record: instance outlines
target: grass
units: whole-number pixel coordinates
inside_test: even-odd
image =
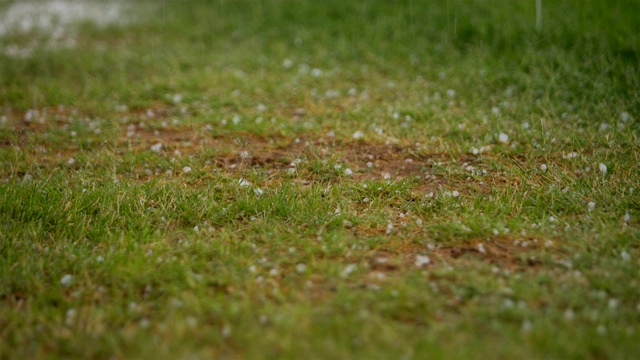
[[[0,358],[638,358],[640,334],[640,240],[639,103],[640,5],[631,1],[543,1],[543,31],[535,32],[535,1],[269,1],[161,1],[127,4],[128,21],[103,27],[85,21],[75,27],[75,47],[59,46],[46,33],[10,31],[0,38],[0,49],[30,49],[24,56],[0,52]]]

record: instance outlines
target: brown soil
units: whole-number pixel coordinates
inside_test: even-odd
[[[302,168],[309,162],[318,161],[341,165],[340,171],[344,172],[348,168],[352,170],[352,178],[359,180],[369,178],[382,178],[388,173],[392,178],[415,176],[424,177],[430,174],[430,169],[436,161],[446,157],[441,154],[423,154],[406,147],[392,144],[367,143],[362,141],[352,141],[328,140],[323,138],[315,139],[304,137],[293,140],[275,136],[265,137],[247,133],[242,133],[231,135],[213,135],[202,129],[164,129],[158,130],[134,129],[131,137],[126,134],[131,131],[124,127],[120,143],[135,151],[143,151],[158,143],[162,144],[162,152],[170,154],[177,150],[183,155],[197,155],[205,153],[209,161],[219,168],[230,172],[255,168],[271,170],[285,170],[295,167],[291,164],[298,159],[304,162],[297,167]]]
[[[429,264],[424,265],[424,269],[440,267],[444,265],[465,262],[482,262],[491,264],[500,269],[506,269],[512,271],[517,271],[540,266],[540,262],[534,257],[527,255],[531,252],[537,250],[539,246],[530,242],[528,247],[518,246],[508,239],[499,238],[488,241],[477,240],[440,247],[430,250],[421,245],[414,244],[401,246],[396,246],[392,249],[379,249],[368,260],[371,270],[384,273],[415,267],[416,255],[427,255],[430,260]]]

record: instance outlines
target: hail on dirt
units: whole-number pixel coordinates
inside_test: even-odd
[[[162,143],[158,143],[151,145],[150,149],[154,152],[160,152],[161,149],[162,151]]]
[[[428,255],[416,255],[415,264],[416,267],[421,267],[425,265],[428,265],[431,261]]]
[[[486,254],[486,250],[483,244],[481,243],[480,242],[477,246],[478,251],[483,254]]]
[[[347,277],[357,269],[357,265],[355,264],[348,264],[343,270],[341,274],[342,277]]]
[[[390,221],[387,225],[386,229],[386,233],[387,235],[392,233],[393,231],[393,225]]]
[[[303,273],[305,272],[307,267],[306,266],[304,263],[298,263],[295,268],[298,273]]]

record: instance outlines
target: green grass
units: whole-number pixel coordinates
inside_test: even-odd
[[[535,1],[305,1],[160,1],[129,4],[130,21],[104,27],[86,22],[76,25],[76,47],[55,46],[46,33],[10,31],[0,39],[0,358],[534,358],[637,358],[640,354],[640,170],[640,54],[640,4],[632,1],[543,1],[543,30],[535,32]],[[30,56],[17,57],[2,49],[30,47]],[[430,263],[418,267],[417,255],[428,256]]]

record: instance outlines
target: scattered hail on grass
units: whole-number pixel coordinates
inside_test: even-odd
[[[99,26],[125,22],[124,2],[115,1],[105,2],[60,0],[51,1],[17,1],[10,4],[0,15],[0,38],[13,35],[20,35],[38,33],[42,36],[46,36],[46,40],[42,44],[35,40],[25,45],[16,45],[12,44],[6,47],[4,51],[6,55],[14,57],[29,57],[38,46],[43,46],[47,48],[72,48],[76,46],[77,38],[77,32],[76,25],[81,22],[89,21]]]
[[[459,191],[454,190],[452,191],[444,191],[442,192],[442,196],[447,197],[459,197],[460,195]]]
[[[601,175],[606,175],[608,170],[607,166],[603,163],[599,163],[599,171],[603,174]]]
[[[622,250],[620,254],[621,257],[623,261],[629,261],[631,256],[630,255],[626,250]]]
[[[60,280],[60,284],[64,287],[70,287],[73,281],[73,276],[69,274],[65,274]]]
[[[341,273],[342,278],[343,277],[347,277],[357,269],[357,265],[355,264],[348,264],[343,270]]]
[[[491,151],[491,146],[487,145],[488,146],[482,146],[478,149],[479,148],[472,147],[470,151],[472,155],[479,155],[488,152],[490,149]]]

